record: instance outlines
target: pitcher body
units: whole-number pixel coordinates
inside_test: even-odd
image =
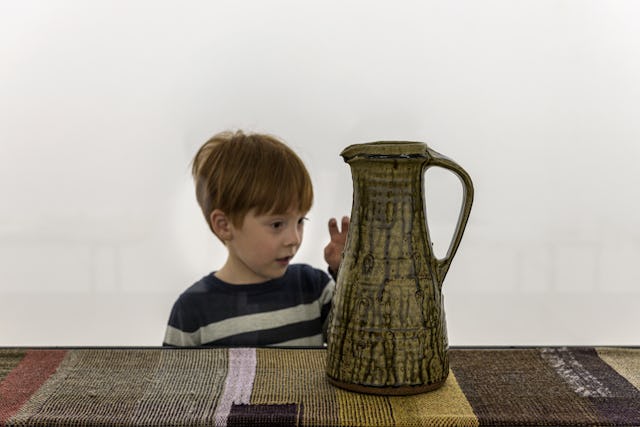
[[[470,178],[459,166],[420,143],[408,142],[377,142],[347,147],[341,154],[351,167],[353,182],[353,201],[350,227],[339,273],[328,331],[327,375],[332,384],[351,390],[377,394],[413,394],[438,388],[446,379],[449,371],[447,332],[442,291],[442,282],[457,248],[469,214],[473,195]],[[446,257],[438,260],[434,255],[427,225],[424,195],[424,173],[429,166],[441,166],[451,170],[461,178],[465,192],[463,206],[454,237]]]

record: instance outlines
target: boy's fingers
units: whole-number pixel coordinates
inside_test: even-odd
[[[342,229],[342,233],[346,233],[348,231],[350,223],[350,218],[347,216],[343,216],[342,219],[342,225],[341,223]]]
[[[343,216],[341,220],[341,230],[338,229],[337,219],[333,218],[330,219],[328,224],[329,232],[332,237],[346,234],[348,231],[350,222],[350,218],[347,216]]]
[[[337,221],[335,218],[331,218],[329,221],[328,226],[330,235],[334,236],[333,235],[338,233]]]

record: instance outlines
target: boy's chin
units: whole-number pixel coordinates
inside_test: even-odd
[[[287,271],[287,270],[289,266],[286,266],[282,268],[280,272],[276,273],[275,274],[273,278],[275,278],[274,279],[283,277]]]
[[[283,277],[287,271],[287,270],[289,267],[289,265],[287,265],[281,267],[275,271],[273,272],[272,279],[277,279]]]

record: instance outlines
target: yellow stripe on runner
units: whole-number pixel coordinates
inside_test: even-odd
[[[596,348],[598,356],[632,384],[640,391],[640,349],[622,348]]]
[[[448,378],[442,387],[434,391],[411,396],[389,398],[395,420],[395,425],[400,426],[465,426],[474,427],[479,426],[479,421],[475,415],[470,404],[464,395],[452,371],[450,371]]]

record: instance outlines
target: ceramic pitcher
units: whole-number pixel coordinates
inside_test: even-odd
[[[353,183],[353,200],[350,227],[337,280],[337,286],[328,328],[327,376],[330,382],[340,387],[359,392],[393,395],[415,394],[435,389],[443,384],[449,372],[447,331],[443,306],[442,284],[462,237],[470,212],[473,199],[473,186],[469,175],[459,165],[420,142],[375,142],[348,146],[340,153],[351,168]],[[426,169],[435,166],[448,169],[461,179],[464,199],[454,234],[445,257],[439,260],[434,254],[427,224],[424,180]]]

